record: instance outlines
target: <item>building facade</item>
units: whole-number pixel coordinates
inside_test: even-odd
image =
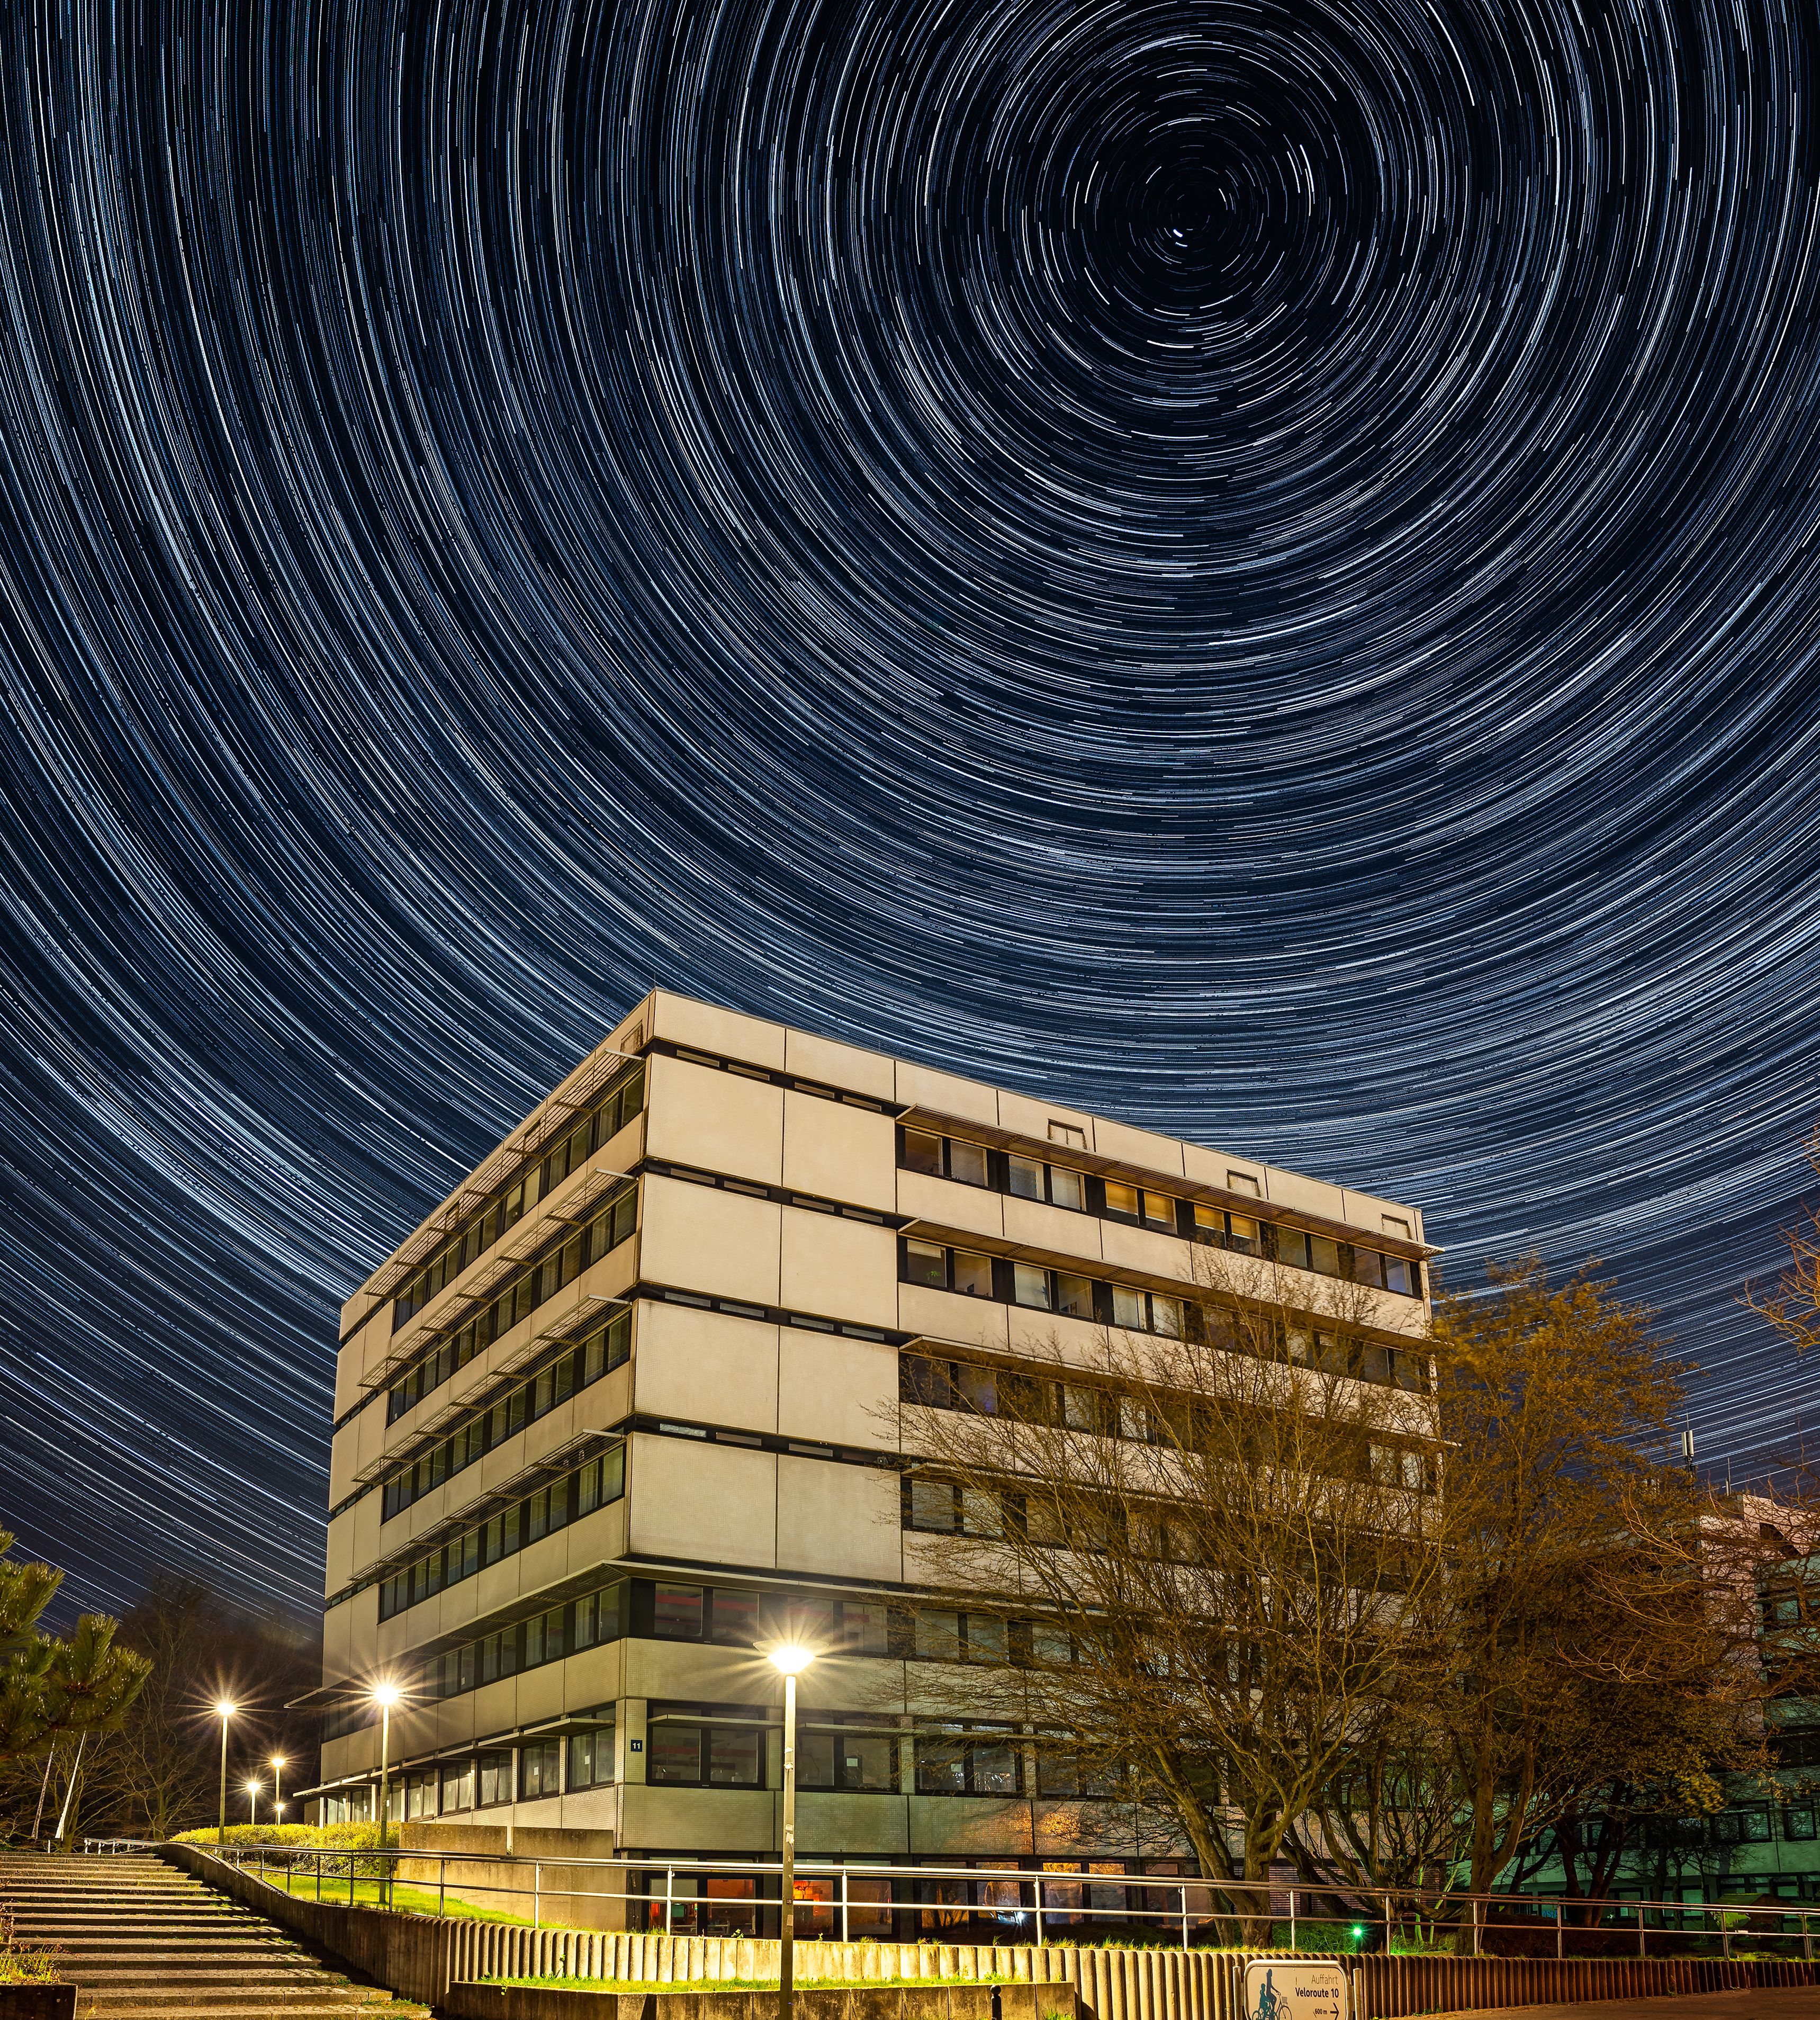
[[[1427,1250],[1419,1209],[659,991],[652,994],[343,1307],[332,1462],[321,1782],[307,1797],[322,1821],[371,1815],[380,1740],[368,1690],[384,1678],[406,1691],[390,1725],[394,1818],[603,1833],[629,1858],[765,1858],[779,1843],[781,1681],[759,1650],[788,1631],[826,1651],[802,1680],[798,1846],[805,1855],[942,1864],[1037,1861],[1057,1869],[1132,1871],[1145,1855],[1117,1804],[1085,1800],[1026,1732],[961,1717],[968,1665],[1011,1659],[1003,1628],[918,1602],[914,1531],[948,1519],[906,1485],[899,1407],[908,1368],[945,1362],[960,1389],[1043,1343],[1179,1331],[1198,1246],[1269,1256],[1317,1302],[1323,1276],[1370,1286],[1370,1340],[1353,1348],[1357,1379],[1426,1391]]]

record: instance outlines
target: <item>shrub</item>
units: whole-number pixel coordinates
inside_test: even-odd
[[[317,1853],[351,1853],[376,1849],[380,1842],[376,1823],[359,1822],[326,1826],[290,1825],[278,1826],[231,1825],[226,1832],[227,1846],[259,1847],[271,1855],[266,1862],[271,1866],[300,1865],[314,1870]],[[171,1842],[191,1844],[205,1850],[218,1844],[220,1833],[215,1826],[178,1833]],[[349,1876],[351,1860],[343,1857],[323,1858],[321,1868],[325,1876]],[[376,1876],[381,1863],[376,1859],[353,1859],[352,1869],[357,1876]]]

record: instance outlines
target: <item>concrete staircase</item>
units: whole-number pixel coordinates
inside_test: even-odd
[[[24,1947],[55,1947],[64,1975],[78,1984],[78,2020],[242,2020],[242,2016],[278,2015],[300,2020],[422,2020],[427,2009],[394,2000],[387,1991],[356,1985],[300,1947],[287,1932],[152,1855],[57,1855],[0,1853],[0,1902],[13,1912],[15,1939]]]

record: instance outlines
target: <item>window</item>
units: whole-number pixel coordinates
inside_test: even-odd
[[[939,1246],[912,1239],[905,1242],[905,1276],[907,1281],[939,1288],[947,1288],[947,1250]]]
[[[918,1736],[916,1744],[917,1789],[922,1794],[1016,1795],[1023,1789],[1022,1749],[1013,1734],[970,1730],[957,1732],[952,1728]]]
[[[987,1154],[983,1146],[958,1139],[948,1140],[948,1175],[957,1182],[984,1188],[988,1183]]]
[[[1104,1186],[1106,1214],[1111,1217],[1135,1222],[1140,1219],[1139,1188],[1125,1183],[1108,1180]]]
[[[1336,1241],[1320,1235],[1311,1235],[1309,1238],[1310,1266],[1316,1273],[1337,1278],[1341,1273],[1339,1244]]]
[[[710,1593],[710,1639],[716,1643],[750,1648],[760,1640],[759,1600],[757,1591],[717,1587]]]
[[[1019,1304],[1044,1310],[1051,1309],[1052,1301],[1049,1273],[1044,1269],[1020,1263],[1013,1265],[1013,1300]]]
[[[933,1533],[957,1533],[960,1526],[957,1490],[950,1482],[913,1478],[906,1484],[910,1510],[908,1526],[913,1530]]]
[[[705,1609],[703,1589],[698,1586],[659,1582],[654,1586],[653,1632],[658,1637],[699,1640],[703,1637]]]
[[[1782,1834],[1785,1839],[1799,1841],[1814,1840],[1816,1837],[1815,1811],[1812,1806],[1786,1807],[1782,1813]]]
[[[1045,1197],[1044,1167],[1040,1161],[1013,1154],[1008,1160],[1008,1191],[1015,1196],[1040,1201]]]
[[[809,1788],[871,1793],[892,1793],[896,1787],[896,1742],[890,1735],[884,1733],[809,1729],[799,1731],[797,1766],[799,1786]]]
[[[1228,1215],[1227,1245],[1239,1253],[1257,1255],[1261,1253],[1261,1242],[1259,1223],[1254,1219],[1237,1215]]]
[[[914,1648],[917,1659],[956,1662],[961,1659],[962,1647],[959,1612],[940,1609],[923,1609],[916,1613]]]
[[[1770,1837],[1770,1817],[1767,1807],[1730,1808],[1713,1816],[1711,1820],[1713,1840],[1720,1845],[1767,1841]]]
[[[1059,1272],[1055,1280],[1055,1309],[1064,1314],[1089,1321],[1095,1317],[1092,1281],[1082,1276]]]
[[[1286,1265],[1306,1270],[1310,1267],[1308,1235],[1302,1230],[1279,1226],[1275,1230],[1277,1260]]]
[[[1145,1293],[1125,1286],[1114,1284],[1112,1293],[1113,1323],[1117,1326],[1147,1331],[1147,1300]]]
[[[906,1168],[932,1175],[943,1175],[943,1139],[939,1136],[906,1128],[903,1133],[903,1163]]]
[[[486,1807],[511,1802],[514,1797],[513,1757],[509,1750],[481,1753],[478,1763],[479,1807]]]
[[[610,1785],[613,1781],[615,1747],[613,1729],[609,1726],[597,1731],[572,1734],[569,1742],[568,1788],[571,1792],[594,1786]]]
[[[836,1646],[844,1652],[883,1656],[889,1653],[888,1611],[885,1606],[841,1600],[837,1605]]]
[[[988,1256],[957,1250],[953,1255],[954,1276],[953,1288],[956,1292],[969,1295],[990,1298],[994,1294],[992,1263]]]
[[[1083,1128],[1051,1118],[1048,1124],[1048,1136],[1049,1140],[1067,1147],[1084,1150],[1087,1148],[1086,1132]]]
[[[1051,1202],[1055,1205],[1076,1211],[1084,1211],[1085,1204],[1082,1174],[1065,1167],[1052,1166],[1049,1169]]]
[[[1066,1746],[1038,1744],[1037,1760],[1037,1789],[1042,1797],[1116,1800],[1119,1793],[1119,1775],[1111,1766],[1090,1758],[1084,1760],[1077,1750]],[[1070,1905],[1063,1900],[1058,1906]]]
[[[520,1800],[529,1800],[558,1795],[561,1791],[560,1782],[562,1748],[560,1741],[553,1740],[525,1746],[519,1754]]]
[[[471,1759],[445,1766],[441,1771],[441,1809],[443,1813],[471,1810],[474,1806],[475,1784],[475,1762]]]
[[[652,1722],[647,1730],[648,1778],[653,1782],[709,1786],[764,1787],[765,1727],[759,1724],[735,1726],[673,1723],[667,1717]]]
[[[1177,1225],[1176,1203],[1173,1197],[1146,1190],[1142,1195],[1142,1217],[1147,1225],[1174,1232]]]

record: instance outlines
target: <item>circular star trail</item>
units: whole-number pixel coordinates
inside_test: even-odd
[[[1820,465],[1815,24],[1796,0],[1094,0],[821,5],[814,0],[479,0],[17,5],[0,28],[0,622],[6,1012],[3,1513],[90,1598],[120,1604],[154,1563],[296,1610],[317,1596],[335,1304],[652,979],[1419,1201],[1459,1281],[1486,1252],[1604,1255],[1698,1357],[1704,1446],[1742,1456],[1785,1437],[1806,1382],[1735,1312],[1742,1279],[1772,1266],[1816,1092],[1820,921]]]

